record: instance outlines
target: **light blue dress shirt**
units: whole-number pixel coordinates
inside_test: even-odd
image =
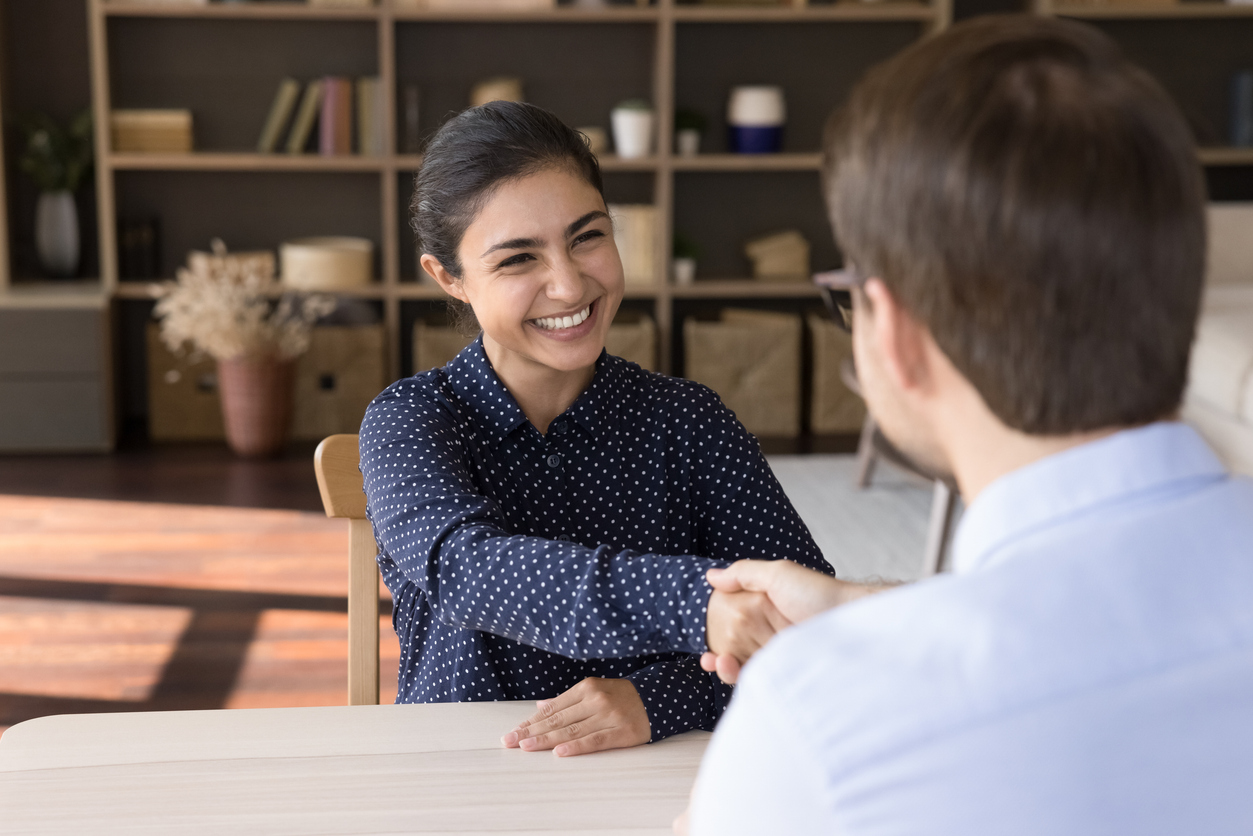
[[[1253,834],[1253,481],[1231,477],[1192,429],[1175,422],[1118,433],[1039,461],[994,481],[972,504],[959,526],[953,549],[954,572],[859,601],[784,632],[749,663],[703,762],[693,806],[693,832],[704,834]]]

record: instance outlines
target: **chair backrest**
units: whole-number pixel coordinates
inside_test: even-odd
[[[376,561],[377,548],[370,523],[366,518],[366,504],[359,464],[358,435],[340,434],[327,437],[318,446],[314,455],[315,473],[327,517],[349,519],[349,591],[348,598],[349,638],[348,661],[348,705],[379,704],[379,574]]]

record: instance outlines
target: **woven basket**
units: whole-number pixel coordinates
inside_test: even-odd
[[[270,457],[279,453],[286,444],[292,421],[295,363],[291,360],[280,360],[270,357],[223,360],[218,361],[218,376],[225,428],[228,445],[237,455],[250,458]]]

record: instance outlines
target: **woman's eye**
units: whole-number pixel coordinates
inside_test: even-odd
[[[522,264],[529,260],[533,260],[533,256],[528,253],[521,253],[504,260],[498,265],[501,267],[506,267],[517,266]]]
[[[573,243],[576,245],[597,238],[604,236],[604,232],[597,230],[590,230],[576,237]]]

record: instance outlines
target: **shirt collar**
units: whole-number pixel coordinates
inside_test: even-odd
[[[998,478],[981,493],[962,516],[953,544],[953,569],[957,574],[995,565],[1009,553],[1003,547],[1032,533],[1120,501],[1178,489],[1188,484],[1226,479],[1225,468],[1194,430],[1179,422],[1162,422],[1124,431],[1044,458]]]
[[[528,420],[512,395],[500,380],[486,355],[481,335],[449,363],[447,370],[453,391],[475,412],[479,424],[486,430],[490,443],[496,445]],[[602,350],[592,382],[564,414],[592,433],[597,433],[616,412],[616,402],[624,362]]]
[[[496,445],[520,426],[527,422],[527,418],[511,394],[499,379],[485,353],[481,332],[474,342],[461,351],[446,367],[452,389],[473,411],[481,428],[485,430],[491,444]]]

